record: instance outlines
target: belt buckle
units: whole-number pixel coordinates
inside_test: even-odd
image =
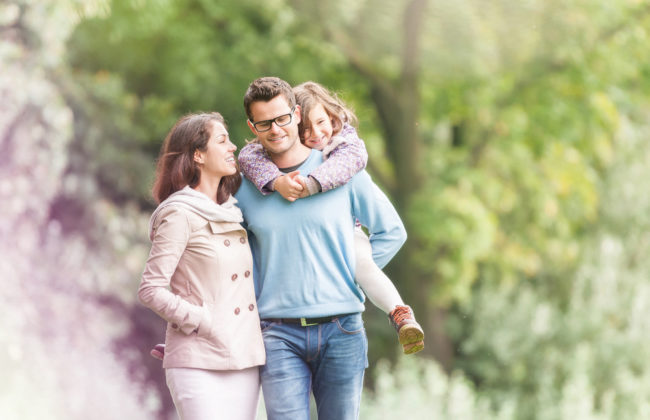
[[[319,325],[316,323],[308,323],[306,322],[306,318],[300,318],[300,322],[301,326],[305,327],[308,326]]]

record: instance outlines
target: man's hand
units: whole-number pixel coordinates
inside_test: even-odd
[[[287,200],[292,202],[299,198],[305,197],[309,195],[305,186],[304,188],[304,181],[301,183],[300,171],[294,171],[276,178],[273,186],[275,191],[279,193]]]

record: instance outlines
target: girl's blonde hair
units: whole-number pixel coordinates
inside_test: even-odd
[[[356,127],[359,122],[354,112],[341,101],[336,94],[331,92],[321,85],[315,82],[309,81],[301,84],[293,88],[297,103],[301,108],[301,121],[298,125],[300,138],[304,143],[304,133],[311,128],[308,116],[312,109],[319,104],[321,104],[332,120],[333,131],[333,135],[337,135],[346,123]]]

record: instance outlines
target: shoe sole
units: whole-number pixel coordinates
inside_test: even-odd
[[[423,341],[424,337],[423,331],[418,325],[412,324],[407,324],[401,327],[398,333],[400,344],[405,345],[416,343]]]
[[[421,341],[417,343],[408,344],[403,346],[404,354],[408,354],[407,355],[416,353],[424,349],[424,343],[425,342]]]

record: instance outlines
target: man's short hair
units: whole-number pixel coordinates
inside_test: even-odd
[[[277,77],[264,77],[254,80],[249,86],[244,97],[244,105],[247,116],[250,121],[253,121],[253,117],[251,113],[251,106],[253,102],[261,101],[268,102],[280,94],[284,96],[291,108],[295,107],[296,101],[295,96],[291,87],[287,82]]]

